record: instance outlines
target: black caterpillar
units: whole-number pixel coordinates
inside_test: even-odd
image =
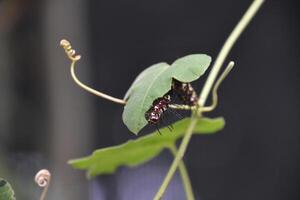
[[[163,113],[168,109],[168,106],[171,101],[170,95],[168,93],[162,97],[155,100],[149,110],[145,113],[145,117],[149,124],[155,124],[159,123]]]
[[[190,83],[184,83],[173,79],[172,86],[171,90],[162,97],[159,98],[154,101],[152,105],[149,109],[145,114],[145,118],[148,122],[149,124],[156,125],[161,122],[163,114],[167,111],[171,102],[171,96],[175,95],[181,100],[183,104],[187,105],[192,106],[196,105],[198,98],[196,93]],[[177,117],[182,118],[179,114],[174,111],[170,110],[170,111],[174,113]],[[171,130],[169,126],[168,128]]]
[[[179,99],[183,102],[183,104],[191,106],[195,106],[197,104],[198,98],[196,92],[193,87],[192,87],[190,83],[183,83],[174,79],[173,80],[172,87],[173,93],[177,95]]]

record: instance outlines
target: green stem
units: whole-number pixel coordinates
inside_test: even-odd
[[[193,114],[191,121],[191,122],[183,139],[179,149],[165,178],[159,190],[156,195],[155,194],[154,200],[160,200],[164,194],[164,193],[168,186],[173,176],[176,171],[179,164],[183,157],[189,142],[192,135],[192,133],[195,127],[198,120],[198,118],[194,115]]]
[[[264,0],[254,0],[253,2],[243,16],[231,33],[227,39],[219,53],[207,79],[204,85],[200,95],[199,102],[198,102],[200,106],[204,106],[205,103],[216,78],[227,56],[235,43],[241,34],[252,19],[261,6],[263,4]]]
[[[192,187],[188,173],[185,165],[182,159],[181,162],[179,164],[179,170],[182,180],[183,184],[186,194],[187,200],[195,200],[195,199]],[[173,145],[169,148],[174,157],[177,155],[177,149],[175,145]]]
[[[209,93],[222,66],[226,58],[232,47],[245,28],[254,16],[261,6],[264,0],[254,0],[253,2],[241,19],[237,25],[229,36],[222,48],[214,64],[200,95],[199,102],[198,101],[199,106],[197,110],[200,117],[201,115],[201,107],[203,107],[205,103]],[[184,155],[192,135],[194,129],[197,122],[198,117],[193,113],[191,117],[191,121],[183,139],[180,145],[178,152],[175,157],[169,170],[161,186],[155,196],[153,200],[161,200],[172,178]]]

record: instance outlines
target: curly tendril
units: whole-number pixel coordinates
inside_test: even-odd
[[[44,188],[42,194],[40,198],[40,200],[44,200],[50,184],[51,178],[51,174],[48,170],[44,169],[41,170],[37,173],[35,177],[35,181],[38,185],[40,187]]]

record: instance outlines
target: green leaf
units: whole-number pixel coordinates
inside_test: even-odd
[[[211,61],[211,57],[207,55],[203,54],[191,54],[193,55],[188,55],[184,57],[178,59],[174,61],[175,62],[171,65],[173,73],[172,77],[182,82],[191,82],[197,80],[200,76],[204,74],[209,65]]]
[[[124,98],[127,102],[124,108],[124,111],[122,117],[123,121],[130,131],[136,134],[147,124],[145,117],[145,113],[151,106],[154,100],[161,97],[165,94],[171,89],[172,79],[174,78],[182,82],[189,82],[197,80],[200,76],[204,74],[210,63],[211,59],[208,55],[202,54],[192,54],[176,60],[171,66],[166,63],[159,63],[151,66],[143,71],[135,80],[127,92]]]
[[[190,118],[186,118],[173,124],[174,130],[171,132],[166,128],[161,129],[162,135],[160,135],[156,132],[139,138],[135,140],[130,140],[123,144],[116,146],[101,149],[94,151],[92,155],[82,158],[69,161],[69,162],[74,168],[83,170],[87,170],[87,175],[89,178],[98,175],[105,174],[109,174],[115,172],[118,167],[123,166],[130,166],[130,167],[142,164],[148,161],[156,156],[165,148],[167,148],[175,144],[175,141],[183,136],[190,122]],[[211,134],[223,129],[225,123],[222,117],[213,119],[203,118],[199,119],[194,130],[194,134]]]
[[[10,184],[5,180],[1,178],[0,179],[0,200],[13,200],[17,199],[15,197],[14,192]]]

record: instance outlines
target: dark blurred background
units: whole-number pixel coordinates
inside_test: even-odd
[[[116,145],[136,137],[127,130],[121,119],[122,107],[94,96],[82,90],[74,84],[69,73],[69,62],[58,42],[63,38],[69,39],[74,47],[83,57],[79,64],[77,72],[81,80],[95,88],[121,98],[137,74],[145,68],[157,62],[165,61],[170,63],[179,57],[194,53],[207,53],[215,59],[224,41],[252,1],[250,0],[241,1],[233,0],[159,0],[150,1],[130,0],[125,1],[105,0],[90,1],[82,0],[1,0],[0,6],[0,176],[9,180],[16,189],[18,199],[38,199],[41,190],[33,183],[34,174],[41,168],[49,168],[53,175],[53,181],[47,199],[80,200],[84,199],[103,200],[150,200],[160,185],[173,158],[166,152],[144,165],[133,169],[122,168],[114,175],[101,176],[91,182],[85,179],[84,172],[74,170],[66,164],[67,160],[90,154],[93,149]],[[208,116],[224,116],[227,123],[223,131],[215,135],[194,137],[189,147],[185,158],[197,200],[277,200],[281,199],[296,200],[300,199],[300,94],[300,78],[299,5],[298,1],[274,0],[267,0],[255,18],[235,45],[227,60],[235,60],[236,67],[222,86],[220,93],[220,103],[217,110]],[[165,199],[174,200],[186,199],[178,174],[173,180]],[[199,92],[205,78],[192,84]]]

